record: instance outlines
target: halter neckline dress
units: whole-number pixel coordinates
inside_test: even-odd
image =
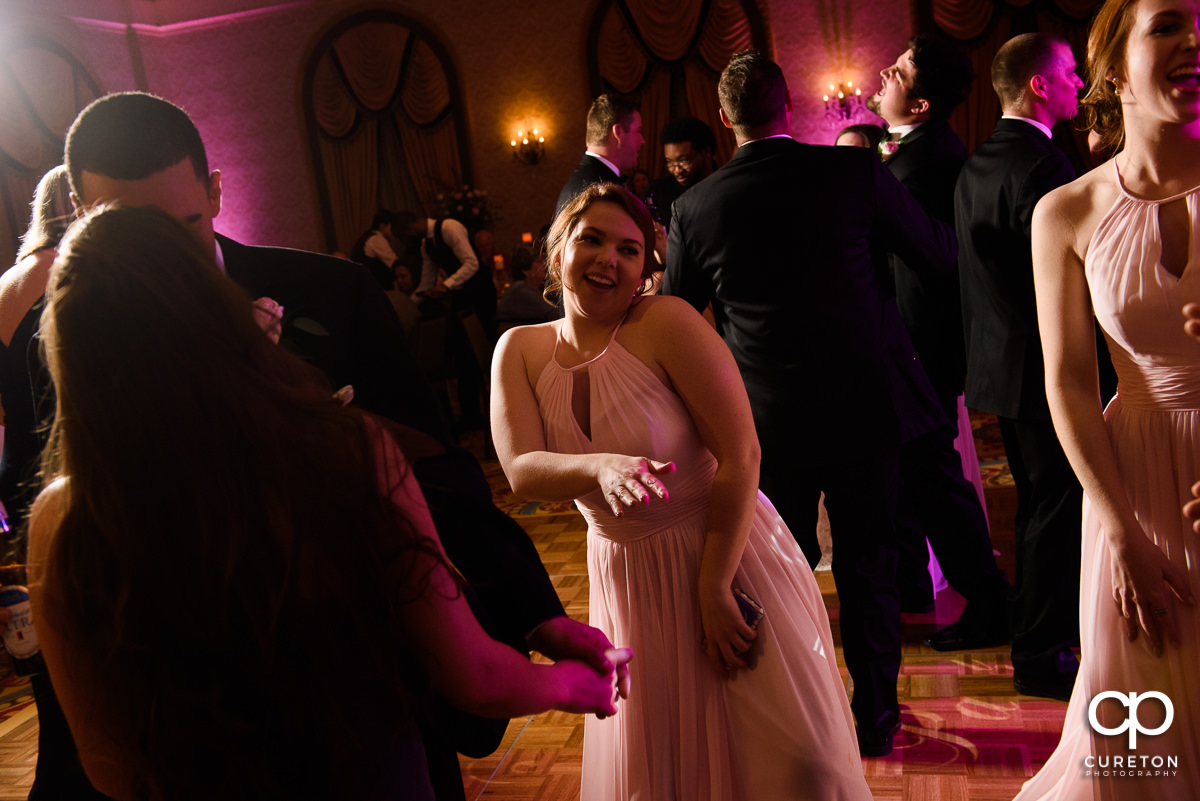
[[[587,521],[590,621],[619,646],[632,645],[631,695],[612,719],[586,719],[583,748],[582,801],[646,801],[756,801],[779,798],[869,799],[844,686],[837,669],[828,616],[812,572],[787,528],[767,499],[759,492],[751,533],[734,584],[760,603],[766,611],[753,652],[757,667],[726,680],[717,674],[702,651],[697,585],[716,461],[705,446],[683,401],[619,341],[619,325],[603,352],[582,364],[567,368],[558,363],[558,344],[534,387],[550,451],[575,454],[611,452],[676,462],[676,472],[661,477],[671,499],[636,505],[619,518],[613,516],[599,488],[575,501]],[[590,438],[585,435],[571,408],[575,375],[587,372],[590,396]]]

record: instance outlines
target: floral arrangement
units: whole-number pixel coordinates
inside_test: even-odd
[[[457,188],[447,185],[435,195],[432,205],[436,218],[451,218],[461,222],[469,231],[474,231],[493,228],[495,222],[499,220],[499,205],[489,200],[486,190],[473,188],[465,183]]]

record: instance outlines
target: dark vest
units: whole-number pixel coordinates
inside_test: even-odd
[[[478,271],[453,293],[454,308],[459,310],[470,308],[482,313],[489,319],[494,318],[496,299],[495,289],[491,274],[492,266],[480,263]],[[425,239],[425,252],[434,263],[449,276],[459,268],[461,261],[444,239],[442,231],[444,219],[439,219],[435,222],[433,236]]]
[[[367,267],[372,274],[385,290],[391,290],[394,282],[394,277],[391,266],[384,264],[382,260],[367,255],[365,251],[365,244],[378,231],[371,229],[359,237],[351,251],[351,260]]]

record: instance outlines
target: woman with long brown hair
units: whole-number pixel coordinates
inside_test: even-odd
[[[43,471],[49,483],[36,502],[30,532],[31,591],[45,659],[89,777],[98,789],[118,799],[430,798],[431,792],[415,721],[433,690],[469,713],[501,718],[553,708],[614,714],[615,678],[573,661],[538,666],[482,633],[447,565],[416,482],[386,422],[338,404],[302,363],[282,351],[253,321],[250,298],[224,275],[187,227],[158,209],[105,208],[69,231],[50,277],[41,335],[57,395],[56,417]]]
[[[1034,276],[1050,407],[1058,436],[1084,489],[1080,622],[1082,659],[1058,749],[1018,797],[1022,799],[1200,799],[1200,687],[1194,677],[1200,661],[1200,612],[1194,602],[1200,588],[1200,547],[1180,511],[1200,470],[1200,344],[1188,337],[1177,316],[1186,303],[1200,300],[1200,51],[1200,0],[1108,0],[1099,12],[1089,38],[1089,88],[1083,103],[1085,119],[1114,158],[1047,196],[1037,207],[1033,221]],[[1100,416],[1092,329],[1094,313],[1104,331],[1119,379],[1117,395]]]

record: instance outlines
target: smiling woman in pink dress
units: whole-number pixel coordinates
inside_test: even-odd
[[[1188,337],[1177,315],[1186,303],[1200,300],[1200,80],[1200,0],[1108,0],[1098,15],[1089,40],[1090,89],[1082,104],[1103,141],[1120,151],[1112,160],[1045,197],[1033,219],[1034,266],[1039,322],[1046,360],[1048,398],[1057,432],[1085,491],[1081,585],[1081,663],[1060,744],[1044,768],[1023,788],[1020,799],[1200,799],[1200,686],[1193,680],[1200,661],[1200,616],[1193,600],[1200,586],[1199,542],[1180,512],[1200,471],[1200,344]],[[1119,378],[1118,393],[1101,417],[1096,409],[1097,379],[1091,331],[1093,310],[1105,333]],[[1133,724],[1142,735],[1107,733]],[[1161,694],[1134,705],[1128,694]]]
[[[838,673],[827,615],[813,575],[785,525],[758,490],[759,449],[746,392],[729,350],[692,307],[673,297],[645,296],[653,223],[643,204],[622,188],[598,185],[585,191],[563,210],[550,233],[549,262],[552,287],[562,286],[565,319],[511,330],[499,341],[494,369],[492,419],[498,454],[516,495],[541,501],[574,499],[587,520],[591,622],[618,644],[633,647],[630,696],[614,718],[585,723],[582,799],[753,799],[818,796],[824,799],[869,799],[844,688]],[[737,588],[767,610],[757,631],[743,621],[733,592]]]

